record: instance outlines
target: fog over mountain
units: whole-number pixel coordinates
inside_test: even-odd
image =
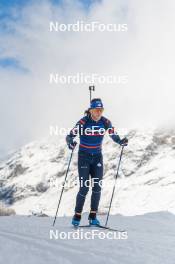
[[[173,11],[175,7],[175,2],[171,0],[167,4],[163,1],[144,1],[135,0],[131,2],[120,0],[93,1],[87,9],[82,2],[66,0],[57,5],[55,1],[30,1],[19,7],[12,6],[8,11],[8,16],[1,16],[0,45],[0,55],[1,63],[5,60],[6,64],[0,63],[0,74],[1,84],[0,88],[2,101],[0,106],[1,130],[0,152],[3,157],[10,151],[14,150],[27,143],[48,135],[50,125],[57,125],[61,127],[68,127],[78,120],[89,105],[88,84],[71,84],[59,85],[49,84],[49,73],[58,73],[62,75],[68,75],[80,73],[90,74],[95,73],[102,75],[128,76],[128,84],[101,84],[95,83],[96,89],[94,96],[103,98],[105,108],[105,115],[111,119],[117,128],[137,128],[142,129],[162,127],[174,128],[175,113],[174,108],[174,80],[173,75],[175,34],[174,25],[175,20]],[[49,21],[58,21],[62,23],[76,23],[78,19],[85,22],[98,21],[102,23],[128,24],[128,31],[124,32],[65,32],[49,32]]]

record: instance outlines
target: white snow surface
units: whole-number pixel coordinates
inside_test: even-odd
[[[52,231],[66,234],[71,233],[75,234],[77,231],[70,226],[71,217],[59,217],[54,228],[52,226],[53,218],[48,217],[22,216],[18,216],[0,217],[0,263],[5,263],[12,264],[16,263],[21,264],[75,264],[80,263],[87,264],[91,263],[96,264],[100,263],[117,264],[174,264],[175,254],[174,248],[175,242],[175,216],[167,212],[158,212],[156,213],[149,213],[139,216],[133,216],[111,215],[109,221],[109,225],[127,230],[127,239],[100,239],[102,230],[91,228],[93,229],[83,228],[80,233],[95,232],[97,236],[93,239],[65,239],[60,239],[60,236],[50,239],[50,230]],[[99,216],[100,220],[104,222],[106,216]],[[86,222],[87,214],[83,214],[83,221]],[[109,231],[103,231],[103,234],[109,235]]]

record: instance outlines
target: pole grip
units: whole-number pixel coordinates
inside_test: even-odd
[[[95,91],[95,86],[93,85],[91,86],[89,86],[90,98],[90,102],[91,104],[92,96],[92,91]]]

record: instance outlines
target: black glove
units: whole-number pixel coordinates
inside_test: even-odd
[[[74,141],[68,144],[68,148],[71,150],[73,150],[77,144],[77,143],[78,142]]]
[[[125,136],[125,138],[121,139],[119,144],[122,146],[127,146],[128,144],[128,140]]]
[[[67,145],[69,149],[73,150],[77,144],[77,142],[72,140],[74,139],[69,135],[67,135],[66,138]]]

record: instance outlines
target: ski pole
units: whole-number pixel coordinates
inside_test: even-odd
[[[123,153],[124,146],[122,146],[122,147],[119,159],[117,171],[114,184],[113,190],[110,202],[110,204],[106,220],[105,226],[107,226],[107,224],[110,212],[111,207],[114,194],[115,191],[116,181],[118,177],[119,169]]]
[[[74,147],[71,152],[71,157],[70,155],[69,163],[67,169],[66,174],[63,185],[59,200],[56,212],[53,223],[53,227],[55,224],[58,212],[62,197],[66,181],[69,170],[70,164],[72,159],[73,153],[75,147]]]
[[[91,104],[92,96],[92,91],[95,91],[95,86],[89,86],[90,96],[90,102]]]

